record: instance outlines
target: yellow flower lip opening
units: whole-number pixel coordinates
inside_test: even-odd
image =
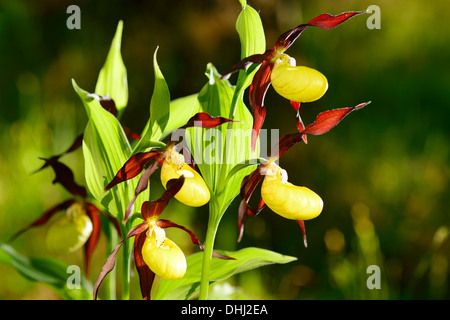
[[[167,154],[163,162],[161,169],[161,182],[166,189],[167,182],[172,179],[178,179],[182,174],[185,178],[184,184],[180,190],[175,196],[177,200],[189,206],[196,207],[202,206],[209,202],[210,198],[210,192],[205,182],[199,173],[193,169],[187,164],[185,163],[183,155],[173,150],[168,150]]]
[[[288,182],[287,172],[272,162],[265,170],[265,175],[261,190],[261,195],[264,201],[269,208],[276,213],[285,218],[293,220],[309,220],[317,217],[322,212],[323,206],[323,201],[315,192],[305,187],[296,186]]]
[[[274,65],[271,76],[271,80],[274,90],[283,97],[292,101],[303,102],[312,102],[321,98],[326,92],[328,88],[328,82],[325,76],[317,70],[303,66],[296,66],[295,59],[292,58],[285,54],[282,54],[280,58],[277,59]]]
[[[187,268],[186,259],[181,249],[172,241],[166,237],[163,229],[158,227],[154,228],[149,228],[145,241],[142,248],[142,256],[144,261],[151,270],[157,275],[165,279],[172,280],[183,278]]]

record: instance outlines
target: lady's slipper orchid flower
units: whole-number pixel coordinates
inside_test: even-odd
[[[81,147],[83,139],[83,134],[79,135],[68,149],[60,154],[52,157],[48,159],[40,158],[45,161],[43,166],[36,171],[37,172],[49,167],[53,169],[55,176],[53,183],[59,183],[74,197],[51,208],[43,213],[42,216],[23,229],[14,234],[8,241],[11,242],[23,233],[31,228],[40,226],[49,223],[50,225],[47,231],[46,238],[46,244],[49,251],[61,253],[69,253],[75,251],[84,245],[85,270],[87,275],[89,275],[89,266],[90,258],[99,240],[101,228],[101,224],[100,213],[112,223],[121,237],[121,229],[116,219],[110,215],[100,210],[93,204],[88,201],[86,187],[76,184],[73,173],[69,167],[59,161],[62,156],[72,152]],[[103,108],[115,116],[117,116],[117,110],[114,100],[108,96],[103,97],[95,94],[90,94],[92,98],[96,99]],[[139,140],[140,136],[129,129],[124,128],[125,133],[129,138]],[[66,213],[56,217],[61,211]]]
[[[50,221],[50,225],[47,231],[45,240],[48,250],[55,253],[73,253],[86,243],[93,231],[93,226],[92,222],[87,215],[83,206],[79,203],[73,203],[66,211],[64,215],[57,216]]]
[[[177,200],[189,206],[196,207],[202,206],[209,202],[210,198],[210,193],[208,188],[200,174],[187,164],[185,163],[184,156],[172,149],[168,149],[166,153],[161,169],[161,182],[165,188],[169,180],[178,178],[181,176],[185,176],[185,181],[183,186],[179,192],[174,196]]]
[[[266,168],[265,166],[264,179],[261,188],[261,196],[267,206],[273,211],[286,219],[295,220],[309,220],[317,217],[322,212],[323,206],[323,201],[316,193],[305,187],[296,186],[289,182],[288,179],[287,172],[274,163],[270,163]]]
[[[307,246],[304,221],[317,217],[321,212],[323,208],[323,201],[319,196],[308,188],[295,186],[288,182],[286,171],[273,162],[278,159],[288,150],[297,143],[301,141],[305,142],[307,134],[317,135],[321,135],[327,132],[333,128],[344,118],[350,113],[360,109],[371,102],[366,102],[353,107],[330,110],[320,113],[317,117],[315,121],[297,133],[287,135],[281,138],[278,143],[272,150],[269,159],[257,166],[256,170],[244,178],[241,184],[240,194],[242,198],[239,208],[238,215],[238,224],[239,234],[238,241],[242,239],[244,228],[244,222],[246,215],[256,216],[263,210],[266,205],[274,212],[288,219],[297,221],[302,229],[305,247]],[[261,198],[257,208],[252,208],[249,204],[250,198],[262,179]]]
[[[53,183],[59,182],[73,195],[72,199],[67,200],[44,212],[42,216],[29,225],[12,236],[9,241],[11,242],[21,234],[33,227],[37,227],[49,223],[45,241],[48,249],[53,252],[58,253],[70,253],[75,251],[84,245],[85,269],[87,275],[89,275],[89,266],[90,258],[98,242],[101,229],[101,224],[100,213],[112,222],[120,235],[121,231],[116,219],[101,211],[93,204],[88,201],[86,189],[75,182],[72,171],[65,165],[59,161],[59,157],[63,154],[47,159],[43,159],[47,162],[37,171],[39,171],[49,166],[54,170],[56,176]],[[81,145],[81,140],[79,136],[74,143],[65,153],[73,151]],[[65,214],[58,216],[55,215],[65,210]]]
[[[271,83],[277,93],[289,100],[297,113],[297,126],[300,132],[304,129],[302,121],[299,114],[300,103],[316,101],[324,95],[328,88],[328,83],[326,77],[318,71],[304,66],[296,66],[296,60],[284,53],[308,26],[314,26],[323,29],[330,29],[335,27],[352,17],[365,12],[346,12],[338,15],[322,14],[314,18],[308,22],[286,32],[279,37],[273,49],[268,49],[262,54],[256,54],[245,58],[232,67],[230,71],[221,78],[227,79],[234,72],[241,69],[245,69],[252,64],[261,64],[260,68],[255,74],[249,90],[249,101],[252,109],[254,120],[252,140],[252,150],[256,145],[256,140],[265,118],[266,110],[264,103],[264,99],[267,91]]]
[[[169,202],[182,188],[185,181],[185,177],[181,176],[176,179],[172,179],[167,182],[167,189],[159,199],[155,201],[147,201],[143,203],[141,210],[142,217],[145,221],[137,225],[131,229],[123,241],[119,243],[108,258],[100,273],[94,286],[94,292],[93,296],[95,301],[97,297],[99,287],[106,276],[114,268],[117,254],[124,242],[130,238],[135,236],[134,247],[134,258],[140,279],[141,292],[143,299],[150,300],[150,292],[155,274],[166,279],[178,279],[184,276],[186,269],[186,260],[182,251],[176,244],[166,237],[164,229],[171,227],[179,228],[189,234],[192,242],[197,245],[203,250],[203,246],[193,232],[184,227],[167,220],[159,219],[159,217]],[[233,258],[215,253],[212,253],[214,257],[225,259],[233,259]]]
[[[184,156],[173,149],[175,143],[171,140],[164,148],[154,148],[147,152],[137,153],[130,158],[117,173],[111,182],[106,186],[105,192],[119,183],[134,178],[144,170],[135,190],[135,196],[130,202],[125,212],[124,222],[129,218],[137,196],[148,187],[148,182],[152,174],[161,166],[161,182],[165,188],[168,181],[182,176],[186,179],[183,187],[175,197],[179,201],[189,206],[197,207],[206,204],[210,198],[209,190],[201,175],[185,162]],[[190,118],[186,124],[178,129],[185,129],[189,127],[193,127],[212,128],[232,120],[221,117],[212,117],[206,113],[198,113]]]

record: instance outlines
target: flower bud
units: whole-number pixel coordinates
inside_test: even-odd
[[[164,233],[163,229],[158,228],[162,233],[151,229],[147,232],[147,236],[142,248],[142,256],[144,261],[151,270],[157,275],[165,279],[172,280],[182,278],[186,272],[187,266],[185,257],[181,249],[173,242],[169,239],[165,237],[165,233],[163,236],[164,241],[160,241],[161,234]]]
[[[297,220],[308,220],[317,217],[321,212],[323,208],[323,201],[316,193],[305,187],[295,186],[287,181],[287,172],[273,163],[267,171],[261,188],[261,195],[264,201],[269,208],[276,213],[288,219]]]
[[[295,66],[295,60],[291,59],[287,55],[283,55],[282,59],[277,60],[273,68],[271,76],[271,80],[273,87],[278,94],[292,101],[303,102],[312,102],[317,100],[324,95],[328,88],[328,83],[326,78],[323,74],[316,70],[305,66]]]
[[[86,214],[82,205],[77,203],[75,203],[67,209],[67,210],[64,214],[56,216],[51,220],[47,231],[45,240],[48,250],[52,252],[66,254],[74,252],[84,245],[91,235],[93,228],[92,222]]]
[[[210,199],[210,192],[205,182],[199,173],[186,164],[182,155],[172,150],[165,159],[161,168],[161,182],[165,188],[168,181],[172,179],[177,179],[182,175],[186,178],[181,189],[175,196],[177,200],[189,206],[198,207],[205,205]]]

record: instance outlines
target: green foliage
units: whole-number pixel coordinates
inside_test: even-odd
[[[266,211],[258,218],[249,220],[242,244],[235,244],[237,206],[233,203],[221,222],[217,242],[220,247],[259,246],[302,258],[299,262],[253,270],[227,278],[228,282],[248,293],[257,290],[264,297],[279,299],[371,299],[379,297],[394,299],[449,299],[448,214],[448,188],[449,166],[447,88],[449,74],[441,71],[449,56],[448,36],[438,23],[446,16],[448,2],[440,0],[433,6],[403,0],[389,5],[381,4],[381,30],[367,30],[364,19],[341,27],[335,31],[308,30],[289,52],[300,63],[316,67],[328,77],[330,88],[323,101],[303,107],[305,124],[323,107],[372,100],[371,108],[358,115],[358,120],[339,128],[325,139],[311,138],[308,145],[289,152],[283,158],[283,166],[298,183],[313,185],[325,200],[325,210],[321,218],[307,224],[309,249],[302,248],[297,228]],[[244,8],[237,21],[249,25],[250,8],[245,0],[214,3],[207,7],[195,4],[170,8],[163,2],[142,3],[140,10],[130,10],[127,2],[110,6],[106,16],[96,1],[83,4],[82,30],[64,30],[59,12],[64,12],[68,5],[39,3],[36,8],[24,2],[6,1],[3,6],[4,16],[0,23],[0,47],[4,48],[0,64],[4,76],[0,79],[3,106],[0,110],[0,192],[0,229],[2,241],[38,217],[45,209],[66,198],[67,194],[60,186],[51,184],[54,175],[50,170],[29,174],[42,165],[40,158],[63,151],[74,137],[85,129],[86,114],[70,83],[72,76],[86,89],[97,80],[107,88],[105,71],[102,81],[97,72],[109,45],[112,28],[118,26],[106,64],[118,66],[122,29],[118,19],[124,19],[129,32],[124,56],[130,76],[130,107],[121,109],[129,101],[112,95],[125,91],[126,84],[119,68],[113,85],[120,87],[119,91],[96,88],[94,93],[111,95],[120,110],[119,119],[129,127],[141,129],[147,121],[150,71],[140,74],[148,65],[147,47],[157,42],[165,51],[158,59],[170,87],[170,114],[160,140],[185,123],[200,107],[196,91],[204,85],[203,71],[205,62],[212,61],[221,74],[240,57],[235,52],[232,26],[222,22],[235,19],[239,5]],[[81,255],[59,256],[43,259],[50,264],[46,270],[30,271],[43,267],[34,258],[48,253],[41,246],[39,229],[23,235],[12,244],[16,252],[0,250],[0,272],[3,276],[0,299],[48,299],[48,291],[32,278],[62,284],[64,267],[52,267],[48,260],[69,261],[81,265]],[[319,2],[305,6],[283,1],[252,3],[263,18],[268,39],[301,23],[320,12],[334,13],[363,7],[343,8],[341,2]],[[289,104],[273,95],[269,89],[267,97],[268,114],[265,125],[280,129],[280,135],[296,131],[293,111],[277,112],[289,108]],[[382,289],[377,293],[364,287],[367,264],[379,264],[382,269]],[[175,212],[194,225],[201,235],[204,230],[205,208],[188,211],[181,204]],[[61,158],[74,170],[76,181],[83,182],[84,156],[80,151]],[[245,98],[244,91],[256,69],[249,68],[236,82],[232,105]],[[363,233],[354,220],[354,210],[366,207],[372,226]],[[99,252],[95,252],[92,271],[99,270],[103,264],[104,247],[100,245]],[[152,141],[131,151],[144,150],[159,141]],[[246,168],[247,164],[237,164],[229,175]],[[134,286],[133,297],[139,298],[138,287]],[[182,246],[186,253],[192,249],[191,244]],[[15,255],[16,268],[9,254]],[[99,200],[103,197],[98,183]],[[447,229],[447,236],[439,235]]]
[[[259,248],[246,248],[235,252],[223,251],[216,252],[235,258],[237,260],[229,260],[213,259],[211,265],[210,281],[213,282],[227,279],[232,276],[241,273],[270,264],[285,264],[296,260],[296,258],[284,255],[271,251]],[[199,283],[202,270],[203,253],[197,253],[187,257],[187,272],[183,278],[178,280],[166,280],[162,279],[153,299],[177,300],[178,299],[191,299],[198,295],[199,289]]]
[[[209,129],[193,128],[188,130],[187,140],[190,144],[193,157],[207,184],[215,196],[213,200],[218,209],[219,215],[212,220],[220,219],[220,215],[224,213],[230,202],[238,193],[242,179],[252,168],[239,172],[226,182],[226,178],[229,172],[236,164],[257,156],[258,149],[251,153],[249,136],[252,126],[252,116],[241,99],[236,106],[233,119],[235,122],[215,128]],[[214,116],[227,117],[230,111],[230,107],[235,90],[227,81],[221,80],[217,70],[210,64],[207,69],[208,82],[198,95],[198,110]]]
[[[127,72],[122,57],[120,49],[121,49],[121,44],[123,27],[123,23],[121,20],[118,24],[117,29],[104,65],[99,74],[95,89],[95,93],[101,96],[110,96],[114,101],[118,112],[119,118],[127,105],[128,101],[128,87]]]
[[[154,89],[150,105],[150,117],[143,134],[142,138],[136,147],[133,153],[134,154],[139,151],[143,151],[148,145],[149,141],[158,141],[163,134],[171,116],[173,118],[177,117],[176,113],[171,113],[170,102],[170,93],[166,82],[157,62],[157,50],[155,50],[153,59],[155,80]]]
[[[134,196],[134,187],[137,182],[138,176],[127,186],[123,184],[114,188],[109,192],[104,191],[105,187],[114,177],[119,170],[128,159],[131,153],[131,147],[123,130],[117,118],[103,108],[98,101],[87,92],[79,87],[73,79],[73,85],[75,90],[79,96],[85,107],[89,120],[83,136],[83,152],[85,164],[85,174],[87,186],[94,197],[98,201],[115,217],[120,221],[123,219],[127,205]],[[145,194],[140,195],[141,200]]]
[[[45,257],[27,257],[19,253],[10,246],[11,245],[3,244],[1,246],[0,256],[5,254],[7,257],[0,258],[0,261],[14,267],[22,276],[31,281],[44,283],[49,286],[59,295],[64,299],[75,300],[81,300],[92,299],[92,287],[85,277],[80,275],[79,284],[80,288],[68,288],[68,280],[69,276],[68,271],[69,265],[66,264],[56,259]]]

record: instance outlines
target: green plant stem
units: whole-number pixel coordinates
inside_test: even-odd
[[[106,299],[109,300],[115,300],[116,298],[116,271],[114,268],[110,273],[109,277],[107,277],[106,288]],[[109,239],[107,247],[107,255],[108,255],[113,251],[115,247],[117,242],[118,236],[117,232],[113,224],[109,224]]]
[[[220,215],[217,209],[217,205],[215,205],[215,201],[210,201],[210,209],[208,225],[204,246],[204,250],[202,270],[200,286],[199,300],[207,300],[208,295],[210,267],[217,228],[220,220]]]
[[[130,298],[130,287],[131,275],[130,271],[131,259],[131,252],[132,246],[130,242],[133,239],[128,239],[130,240],[125,241],[122,248],[123,252],[123,259],[122,276],[123,274],[122,281],[122,300],[129,300]]]

